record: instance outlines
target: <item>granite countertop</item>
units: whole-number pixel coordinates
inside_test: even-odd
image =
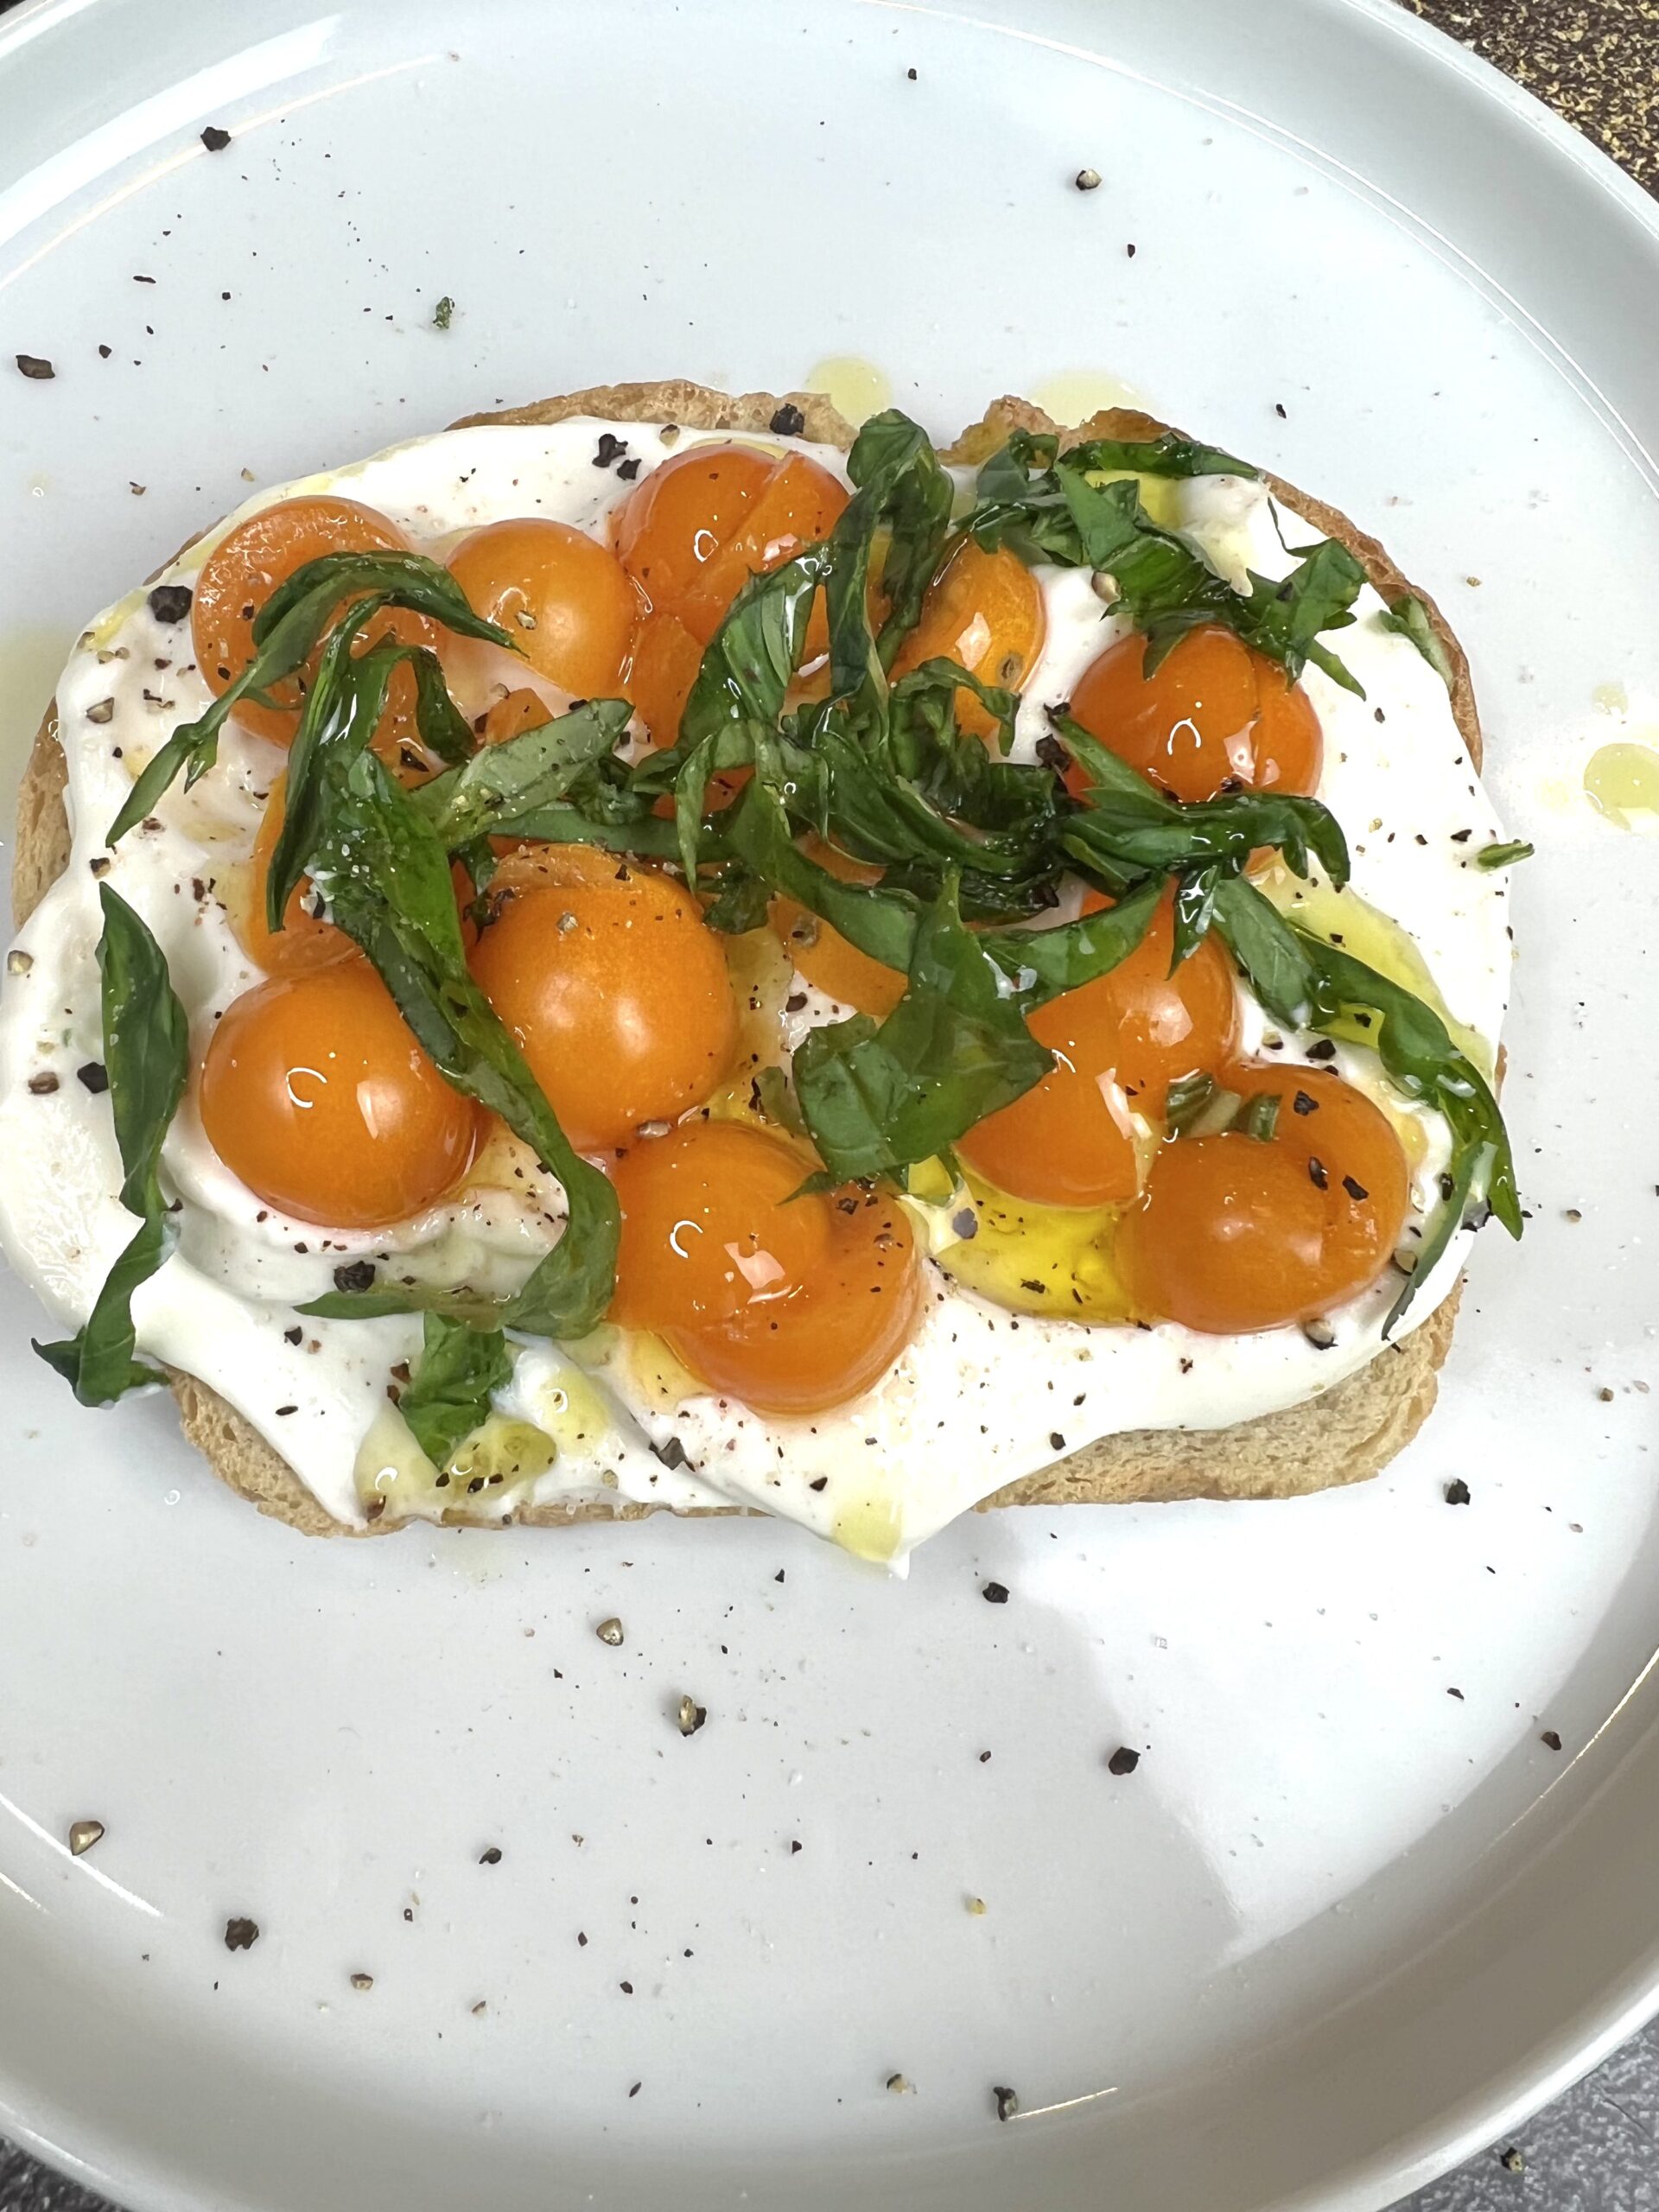
[[[1659,2212],[1659,2023],[1654,2024],[1519,2133],[1400,2205],[1395,2212]],[[1402,3],[1491,60],[1605,149],[1642,185],[1659,194],[1659,0],[1401,0]],[[0,2142],[0,2212],[110,2212],[105,2205]]]

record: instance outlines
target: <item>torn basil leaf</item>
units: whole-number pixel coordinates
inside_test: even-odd
[[[111,846],[147,817],[182,770],[188,790],[215,762],[220,730],[235,705],[245,696],[257,699],[305,666],[344,602],[354,602],[334,632],[355,641],[376,612],[392,606],[423,614],[459,633],[518,650],[505,632],[474,614],[449,571],[425,556],[410,553],[334,553],[304,564],[275,590],[253,619],[255,652],[246,669],[195,721],[179,726],[143,769],[106,835]],[[454,740],[454,724],[444,721],[439,746]],[[430,694],[429,678],[428,717],[442,715]]]
[[[157,1175],[162,1147],[185,1088],[188,1066],[188,1025],[160,948],[144,921],[106,882],[99,886],[103,925],[96,953],[100,971],[105,1066],[124,1175],[119,1202],[141,1224],[113,1265],[83,1326],[72,1339],[33,1347],[71,1384],[79,1402],[97,1407],[165,1379],[158,1369],[137,1359],[130,1301],[136,1290],[160,1268],[172,1246],[171,1224]]]
[[[423,1349],[413,1364],[410,1382],[398,1402],[398,1408],[421,1448],[437,1468],[444,1468],[462,1440],[491,1415],[493,1392],[510,1380],[513,1361],[500,1330],[480,1331],[429,1311],[423,1319]]]
[[[1382,627],[1408,638],[1450,690],[1453,681],[1453,670],[1445,645],[1436,630],[1426,603],[1414,594],[1406,594],[1398,598],[1377,618]]]
[[[1247,644],[1279,662],[1294,681],[1310,661],[1345,688],[1363,697],[1362,687],[1319,638],[1352,622],[1351,605],[1365,581],[1363,569],[1343,546],[1330,539],[1304,550],[1296,567],[1282,580],[1249,575],[1248,592],[1239,593],[1214,569],[1192,541],[1154,524],[1144,510],[1133,477],[1096,484],[1085,447],[1055,455],[1052,441],[1018,432],[980,473],[976,505],[962,524],[988,551],[1006,546],[1028,563],[1088,567],[1114,581],[1111,611],[1122,613],[1146,635],[1149,671],[1191,630],[1210,622],[1228,626]]]
[[[365,749],[330,769],[322,804],[323,827],[315,851],[301,855],[301,862],[327,884],[331,918],[369,955],[416,1039],[448,1083],[503,1118],[564,1188],[569,1216],[561,1238],[499,1315],[502,1324],[531,1333],[561,1338],[583,1335],[601,1319],[612,1294],[620,1216],[608,1179],[575,1152],[513,1040],[468,973],[447,851],[435,830],[374,753]]]
[[[983,944],[959,918],[952,883],[948,883],[938,903],[917,925],[906,995],[880,1026],[865,1014],[809,1032],[794,1055],[794,1081],[801,1113],[832,1182],[899,1173],[908,1166],[941,1153],[984,1116],[1009,1103],[1043,1078],[1052,1059],[1027,1029],[1018,999]]]
[[[611,758],[632,712],[626,700],[594,700],[499,743],[481,747],[461,765],[415,790],[412,801],[452,854],[483,836],[521,833],[519,825],[542,810],[557,805],[596,762]]]
[[[1484,870],[1491,871],[1504,869],[1534,856],[1536,849],[1525,840],[1491,843],[1478,850],[1473,856],[1475,865]]]

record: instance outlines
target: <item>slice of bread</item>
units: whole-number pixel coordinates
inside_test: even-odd
[[[1455,1294],[1414,1331],[1378,1354],[1366,1367],[1305,1404],[1217,1430],[1146,1430],[1105,1437],[990,1496],[978,1509],[1015,1504],[1286,1497],[1364,1479],[1376,1473],[1414,1434],[1435,1402],[1438,1370],[1450,1346],[1458,1300]],[[679,378],[596,387],[515,409],[466,417],[454,426],[549,423],[579,415],[766,435],[785,406],[798,409],[805,436],[847,449],[854,429],[821,393],[727,395]],[[185,1433],[229,1486],[264,1512],[311,1535],[390,1534],[400,1522],[348,1530],[325,1512],[281,1457],[243,1417],[199,1379],[176,1371],[170,1376]],[[15,918],[20,925],[67,864],[72,840],[64,798],[66,770],[52,706],[39,730],[19,793],[12,892]],[[1414,589],[1382,549],[1336,511],[1270,476],[1265,480],[1279,500],[1354,553],[1386,601]],[[1032,404],[1005,397],[942,455],[947,461],[976,464],[1018,428],[1050,431],[1059,427]],[[1481,736],[1465,655],[1433,601],[1417,590],[1451,664],[1452,713],[1477,767],[1481,762]],[[548,1526],[583,1519],[635,1519],[662,1508],[622,1503],[521,1507],[510,1521]],[[1157,437],[1167,427],[1139,412],[1110,409],[1061,434],[1065,445],[1089,437]]]

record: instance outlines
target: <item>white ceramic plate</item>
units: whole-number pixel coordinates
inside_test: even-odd
[[[36,0],[0,30],[0,627],[8,789],[63,650],[85,617],[259,481],[350,458],[473,407],[634,374],[786,388],[832,353],[875,363],[900,401],[948,434],[995,392],[1117,384],[1360,517],[1440,596],[1473,655],[1500,804],[1541,849],[1517,893],[1522,948],[1509,1100],[1534,1218],[1521,1251],[1484,1239],[1440,1412],[1376,1484],[1293,1504],[1006,1514],[948,1532],[899,1586],[764,1522],[308,1544],[232,1501],[180,1444],[167,1402],[80,1414],[27,1344],[41,1318],[15,1286],[0,1288],[0,2127],[130,2203],[181,2212],[894,2206],[950,2212],[1377,2208],[1554,2089],[1638,2019],[1659,1988],[1656,1699],[1659,1145],[1653,1134],[1655,848],[1592,810],[1580,777],[1595,747],[1655,724],[1659,219],[1606,163],[1491,73],[1380,0],[980,0],[980,18],[880,0],[701,5]],[[690,1742],[667,1716],[683,1689],[710,1710]],[[16,378],[16,350],[52,358],[54,382]],[[68,1823],[91,1816],[108,1833],[72,1860]],[[996,2125],[992,2086],[1014,2087],[1024,2116]],[[245,1914],[262,1935],[232,1955],[224,1923]]]

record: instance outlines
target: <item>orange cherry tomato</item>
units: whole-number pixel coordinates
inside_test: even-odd
[[[661,1333],[677,1357],[709,1388],[764,1411],[803,1414],[857,1397],[883,1375],[909,1339],[919,1309],[922,1284],[908,1223],[898,1202],[854,1185],[836,1193],[794,1198],[811,1165],[781,1139],[743,1123],[693,1121],[632,1149],[619,1162],[614,1178],[623,1217],[613,1319],[623,1325]]]
[[[192,607],[193,641],[200,672],[215,696],[221,696],[254,658],[253,619],[276,587],[307,563],[334,551],[407,551],[409,540],[387,518],[352,499],[326,494],[296,498],[263,510],[233,529],[208,556],[195,583]],[[232,711],[249,730],[285,747],[293,741],[304,699],[321,658],[321,646],[302,671],[270,687],[271,706],[244,701]],[[374,747],[385,760],[395,761],[404,747],[417,747],[415,683],[405,664],[394,671]],[[365,645],[393,636],[406,643],[435,645],[440,633],[426,619],[400,608],[378,615],[363,633]]]
[[[403,1221],[438,1199],[462,1177],[473,1156],[479,1121],[473,1103],[448,1086],[422,1050],[368,962],[352,957],[296,975],[274,976],[233,1001],[215,1029],[200,1071],[198,1099],[204,1131],[221,1159],[263,1201],[297,1218],[335,1228],[375,1229]]]
[[[745,445],[712,442],[687,447],[643,477],[613,512],[613,530],[618,555],[655,612],[675,614],[701,646],[709,643],[748,575],[772,569],[828,533],[848,502],[848,491],[821,465],[798,452],[779,457]],[[809,626],[805,656],[810,659],[828,648],[821,593]]]
[[[1367,1287],[1386,1268],[1403,1228],[1408,1198],[1408,1169],[1398,1136],[1382,1110],[1332,1072],[1307,1067],[1246,1064],[1221,1071],[1222,1086],[1246,1096],[1266,1093],[1280,1101],[1274,1135],[1265,1141],[1237,1130],[1166,1143],[1153,1166],[1143,1201],[1122,1224],[1116,1255],[1126,1285],[1141,1312],[1211,1333],[1248,1333],[1319,1316]]]
[[[267,925],[265,908],[269,873],[284,816],[286,773],[274,779],[257,832],[250,862],[231,907],[232,927],[246,955],[268,975],[294,975],[343,958],[356,950],[351,940],[330,922],[311,912],[312,887],[306,878],[289,894],[283,930],[273,933]]]
[[[470,955],[471,971],[521,1048],[571,1141],[591,1150],[626,1142],[646,1122],[673,1119],[709,1097],[727,1071],[736,1044],[737,1011],[720,939],[704,926],[698,901],[665,874],[604,855],[592,879],[513,890]]]
[[[501,744],[552,719],[550,709],[535,690],[518,687],[494,702],[482,716],[482,726],[476,733],[482,745]]]
[[[1111,645],[1086,668],[1069,702],[1071,716],[1103,745],[1183,802],[1209,800],[1230,789],[1250,788],[1311,795],[1319,782],[1323,748],[1319,722],[1306,693],[1281,667],[1219,625],[1206,625],[1184,636],[1147,677],[1143,672],[1146,640],[1138,632]],[[1074,764],[1065,778],[1075,796],[1088,787],[1087,773]]]
[[[1041,652],[1047,625],[1041,588],[1030,569],[1010,551],[985,552],[971,538],[964,540],[928,588],[916,628],[906,637],[892,666],[895,680],[931,658],[952,660],[988,685],[1018,690],[1026,680]],[[995,734],[995,721],[971,692],[963,689],[955,695],[956,718],[962,730],[988,740]]]
[[[842,1005],[881,1020],[896,1007],[906,989],[906,976],[873,959],[823,920],[794,901],[780,895],[772,900],[768,912],[771,926],[782,941],[798,971],[816,988]],[[809,856],[841,880],[867,884],[878,880],[881,872],[814,839],[805,848]]]
[[[519,645],[532,668],[576,697],[619,696],[641,605],[620,563],[609,549],[573,525],[543,518],[518,518],[489,524],[468,535],[451,555],[448,564],[474,612],[493,621]]]
[[[664,612],[647,614],[637,633],[627,691],[638,718],[645,725],[653,749],[666,749],[677,741],[686,705],[701,663],[702,647],[676,614]]]
[[[978,1125],[960,1141],[959,1149],[969,1164],[998,1188],[1032,1202],[1065,1207],[1120,1204],[1134,1198],[1139,1185],[1139,1156],[1129,1109],[1160,1125],[1168,1084],[1182,1075],[1218,1068],[1237,1046],[1237,1005],[1232,970],[1220,946],[1208,937],[1172,976],[1173,891],[1160,902],[1141,945],[1115,969],[1039,1007],[1030,1020],[1031,1033],[1056,1056],[1056,1066],[1033,1089]],[[1084,911],[1099,912],[1111,902],[1091,893]]]

